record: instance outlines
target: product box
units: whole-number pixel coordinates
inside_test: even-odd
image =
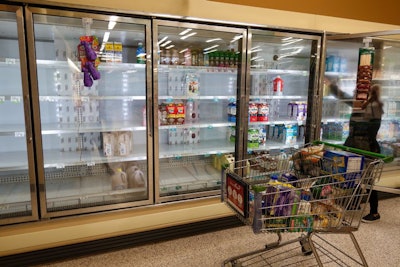
[[[127,156],[133,152],[133,133],[129,131],[120,131],[118,132],[104,132],[102,133],[103,139],[103,154],[108,157],[117,156]]]
[[[123,54],[123,46],[121,42],[115,42],[113,43],[114,55],[113,62],[121,63],[122,62]]]
[[[332,164],[323,164],[323,171],[334,174],[339,173],[344,173],[341,175],[336,175],[332,177],[338,181],[336,182],[342,182],[347,180],[351,181],[348,183],[344,183],[339,186],[343,187],[350,188],[355,186],[355,180],[361,177],[361,172],[364,166],[364,156],[349,152],[343,151],[328,150],[324,152],[324,159],[328,161],[328,160],[332,160]]]
[[[113,62],[114,58],[114,43],[112,42],[108,42],[105,44],[104,55],[102,58],[103,61],[108,62]]]
[[[185,132],[183,128],[177,128],[175,129],[169,129],[168,132],[168,144],[171,145],[175,145],[184,144],[185,140],[184,136]]]

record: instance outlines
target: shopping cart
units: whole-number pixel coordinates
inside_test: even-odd
[[[367,262],[353,233],[358,229],[366,205],[360,204],[368,201],[373,184],[379,179],[385,162],[390,162],[393,158],[382,155],[348,147],[316,141],[312,144],[284,153],[271,153],[236,162],[234,168],[226,169],[222,188],[222,197],[224,202],[233,209],[244,224],[251,225],[254,233],[276,233],[277,241],[266,244],[265,247],[227,259],[223,262],[223,266],[325,266],[367,266]],[[296,238],[283,240],[282,233],[290,233]],[[350,242],[351,250],[345,243],[347,238]]]

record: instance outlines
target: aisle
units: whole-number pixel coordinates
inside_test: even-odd
[[[245,226],[225,230],[162,242],[111,252],[79,258],[51,264],[41,265],[41,267],[74,267],[78,266],[93,267],[111,266],[126,267],[130,266],[151,267],[197,267],[201,266],[208,267],[220,266],[225,259],[252,250],[263,247],[268,239],[270,243],[276,236],[272,234],[264,234],[254,235],[250,227]],[[390,267],[399,266],[400,258],[400,197],[396,197],[379,201],[381,218],[379,222],[368,224],[362,223],[359,229],[355,234],[370,267],[371,266]],[[284,239],[294,239],[298,234],[283,234]],[[342,246],[345,251],[347,242]]]

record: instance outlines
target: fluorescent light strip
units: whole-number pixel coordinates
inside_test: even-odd
[[[215,39],[210,39],[205,41],[206,43],[218,41],[223,40],[220,38],[213,38]]]
[[[164,43],[160,45],[160,47],[164,47],[173,41],[169,40]]]
[[[107,42],[109,38],[110,34],[110,32],[105,32],[103,38],[103,42]]]
[[[237,35],[239,36],[236,36],[232,39],[234,40],[229,41],[232,43],[235,42],[243,37],[243,35]]]
[[[219,45],[216,45],[203,49],[203,51],[206,51],[219,47]]]
[[[250,53],[253,53],[262,51],[262,49],[254,49],[256,50],[251,50]]]
[[[180,35],[184,35],[192,30],[192,29],[189,28],[185,30],[178,34]]]
[[[304,39],[295,39],[295,40],[285,43],[282,44],[282,46],[285,46],[290,45],[301,41]]]
[[[171,45],[167,47],[166,48],[166,49],[170,49],[174,47],[175,47],[175,45]]]
[[[287,38],[283,38],[282,41],[285,41],[283,42],[288,41],[294,38],[292,37],[285,37]]]
[[[162,42],[163,42],[169,37],[167,36],[165,36],[165,37],[161,39],[158,43],[159,46]]]
[[[305,47],[303,46],[297,46],[293,47],[287,47],[281,48],[278,50],[289,50],[302,49]]]
[[[112,30],[115,26],[117,22],[116,23],[117,19],[117,16],[111,16],[108,24],[108,30]]]
[[[197,32],[193,32],[191,33],[181,37],[180,39],[183,40],[187,39],[187,38],[197,34]]]
[[[189,48],[186,48],[180,51],[179,52],[179,53],[183,53],[189,50],[187,49]]]
[[[217,51],[217,49],[213,49],[213,50],[206,51],[202,54],[207,54]]]

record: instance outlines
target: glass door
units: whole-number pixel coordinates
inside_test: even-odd
[[[10,6],[0,5],[0,85],[0,198],[0,224],[4,224],[24,221],[33,220],[38,218],[36,195],[36,182],[33,158],[33,143],[31,127],[30,108],[30,97],[28,88],[27,69],[27,64],[25,54],[25,40],[23,28],[23,13],[21,8]]]
[[[365,100],[359,97],[364,92],[365,80],[369,80],[369,85],[377,84],[381,86],[381,97],[384,111],[380,128],[377,137],[381,153],[387,155],[393,155],[396,159],[391,163],[384,166],[385,176],[378,184],[383,191],[390,191],[394,188],[400,188],[400,184],[397,182],[400,154],[400,126],[400,81],[398,60],[400,60],[400,35],[398,31],[383,32],[365,33],[354,35],[343,35],[329,36],[327,44],[324,95],[323,100],[322,125],[321,136],[323,140],[343,144],[349,135],[349,125],[353,107],[357,109],[356,102]],[[372,51],[373,56],[370,62],[372,73],[367,79],[358,71],[361,65],[360,56],[365,50]]]
[[[154,105],[156,137],[155,156],[158,168],[156,170],[156,194],[161,197],[161,201],[219,194],[221,183],[221,166],[233,166],[239,148],[235,150],[235,145],[241,137],[237,127],[240,116],[239,98],[241,93],[240,88],[244,88],[242,69],[245,62],[241,52],[244,45],[245,29],[239,29],[187,23],[156,21],[153,40],[154,54],[158,54],[156,73]]]
[[[247,116],[248,121],[247,148],[249,154],[257,155],[264,152],[282,154],[287,149],[301,146],[315,138],[312,133],[313,114],[318,108],[314,96],[318,86],[318,77],[317,73],[319,66],[318,60],[320,52],[321,35],[308,35],[262,30],[252,30],[248,54],[248,59],[250,70],[248,91],[249,97]]]
[[[141,205],[152,203],[152,169],[148,161],[147,151],[152,151],[150,131],[143,122],[143,112],[148,110],[147,101],[150,93],[151,79],[149,73],[151,61],[147,59],[145,49],[150,46],[149,21],[133,19],[110,15],[100,15],[33,8],[28,10],[32,32],[32,60],[38,68],[31,68],[36,101],[35,118],[41,124],[36,129],[38,153],[39,179],[41,186],[41,213],[48,217]]]

